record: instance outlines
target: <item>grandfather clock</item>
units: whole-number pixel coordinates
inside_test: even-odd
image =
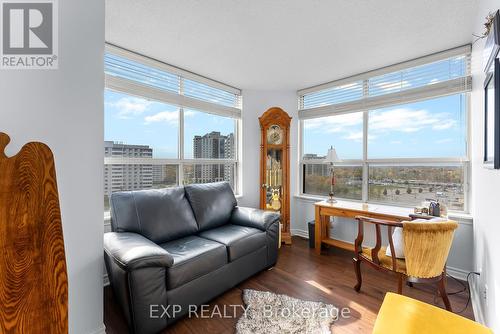
[[[261,128],[261,153],[260,176],[261,191],[260,192],[260,203],[261,209],[275,211],[280,213],[282,218],[281,240],[286,244],[291,244],[290,223],[290,144],[289,137],[291,118],[285,111],[277,107],[269,108],[259,119]]]

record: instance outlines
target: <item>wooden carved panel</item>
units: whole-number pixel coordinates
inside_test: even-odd
[[[6,134],[0,132],[0,334],[27,333],[68,333],[68,287],[64,245],[54,161],[51,150],[45,144],[32,142],[25,145],[17,155],[10,157],[5,156],[4,150],[10,140]]]

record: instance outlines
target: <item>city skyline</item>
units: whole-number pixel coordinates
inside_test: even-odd
[[[178,184],[177,165],[163,165],[144,163],[140,164],[105,164],[104,173],[104,183],[105,205],[106,206],[110,195],[114,192],[166,187]],[[203,159],[231,159],[235,158],[234,137],[233,132],[226,136],[217,131],[212,131],[203,135],[194,135],[192,143],[192,149],[194,153],[194,158]],[[184,165],[184,181],[188,180],[189,183],[201,183],[223,181],[227,181],[234,185],[234,167],[232,163],[223,163],[219,164],[200,164]],[[154,160],[154,149],[148,145],[140,145],[111,141],[104,141],[104,157],[143,158]]]

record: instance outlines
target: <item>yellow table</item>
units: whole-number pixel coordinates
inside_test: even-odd
[[[493,332],[488,328],[478,323],[458,315],[432,305],[401,295],[393,293],[387,293],[377,317],[373,332],[373,334],[422,334],[427,333],[431,334],[435,333],[444,334],[492,334]]]

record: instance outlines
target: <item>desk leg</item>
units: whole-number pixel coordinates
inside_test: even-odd
[[[323,222],[322,218],[320,214],[320,207],[316,205],[315,210],[315,250],[316,254],[320,255],[321,254],[322,234],[323,228],[322,224]]]
[[[330,230],[330,216],[326,215],[323,215],[322,218],[323,234],[322,232],[323,238],[323,239],[327,239],[329,238]]]

